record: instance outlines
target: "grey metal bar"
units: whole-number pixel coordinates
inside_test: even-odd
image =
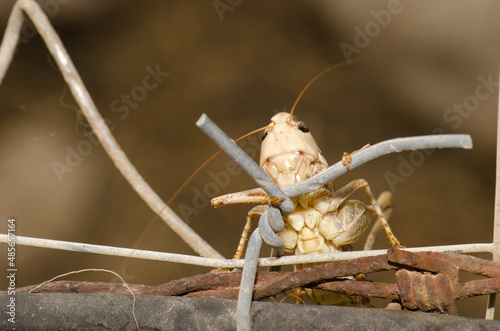
[[[250,314],[251,304],[259,254],[261,246],[263,240],[272,247],[278,249],[278,252],[283,252],[283,240],[275,233],[283,229],[284,223],[279,210],[274,206],[270,206],[259,219],[259,226],[252,234],[248,244],[240,286],[237,310],[237,326],[238,330],[250,330]],[[242,168],[247,172],[262,189],[272,198],[281,201],[279,207],[285,215],[290,212],[295,208],[293,203],[264,171],[225,134],[206,114],[202,114],[196,124],[223,150]]]
[[[351,161],[348,166],[353,169],[378,157],[392,153],[422,149],[447,148],[457,148],[472,149],[472,140],[470,135],[460,134],[447,134],[445,135],[434,135],[413,137],[399,138],[387,140],[361,150],[351,155]],[[285,194],[291,198],[317,190],[327,183],[335,179],[348,172],[348,169],[339,161],[322,172],[308,179],[292,185],[282,188]]]
[[[288,213],[292,211],[294,206],[292,202],[274,182],[252,159],[237,146],[235,142],[222,131],[206,114],[202,114],[196,124],[200,128],[223,150],[242,168],[251,176],[254,180],[270,197],[282,200],[280,208],[284,213]]]
[[[257,268],[257,264],[261,246],[262,244],[262,240],[258,227],[252,234],[250,238],[245,256],[245,262],[242,274],[238,299],[237,310],[237,331],[250,331],[250,321],[251,306]]]

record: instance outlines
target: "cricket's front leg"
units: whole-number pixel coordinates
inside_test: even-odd
[[[271,204],[272,199],[267,194],[264,190],[260,188],[253,189],[234,193],[232,193],[213,198],[211,201],[211,205],[216,208],[219,207],[234,204],[252,204],[250,203],[259,204]]]
[[[248,214],[246,223],[241,235],[241,238],[237,249],[233,259],[240,259],[243,253],[246,241],[254,219],[261,216],[267,208],[267,204],[271,204],[271,198],[260,188],[259,188],[233,193],[217,197],[211,200],[212,206],[217,207],[233,204],[253,203],[266,204],[257,206],[251,209]]]
[[[251,228],[253,220],[256,218],[260,217],[265,211],[268,207],[267,205],[260,205],[253,208],[248,212],[247,219],[245,226],[242,232],[238,246],[238,247],[234,256],[233,259],[241,259],[243,252],[248,236],[248,234]]]

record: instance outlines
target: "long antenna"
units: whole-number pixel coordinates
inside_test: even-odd
[[[222,150],[219,150],[214,154],[195,170],[190,177],[186,179],[186,180],[172,196],[167,202],[167,205],[170,205],[173,201],[183,189],[192,179],[194,177],[213,159],[218,155],[220,154]],[[257,132],[264,130],[267,127],[263,127],[258,129],[244,135],[235,140],[235,142],[237,142]]]
[[[290,112],[290,117],[291,117],[298,103],[302,96],[309,87],[318,79],[330,71],[344,66],[360,62],[366,60],[367,56],[363,56],[356,58],[357,59],[347,61],[347,60],[334,64],[328,67],[319,73],[307,83],[307,84],[303,89],[297,98]]]

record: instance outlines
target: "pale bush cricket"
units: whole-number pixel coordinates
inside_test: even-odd
[[[332,183],[328,183],[318,191],[294,198],[295,210],[284,218],[286,226],[280,234],[285,244],[285,252],[295,254],[310,254],[345,250],[352,243],[356,242],[366,230],[375,214],[378,220],[374,227],[382,226],[393,246],[401,246],[394,235],[384,215],[383,210],[389,211],[392,204],[392,196],[388,191],[381,195],[378,203],[366,180],[360,179],[351,182],[338,190],[334,190]],[[324,70],[314,77],[303,89],[289,113],[278,113],[271,119],[271,123],[265,127],[251,132],[236,140],[240,140],[251,134],[264,130],[260,159],[260,166],[280,187],[299,182],[315,175],[328,167],[327,163],[306,124],[293,115],[296,105],[309,86],[320,77],[331,70],[346,65],[346,62],[341,62]],[[271,200],[261,188],[225,195],[212,199],[212,205],[216,207],[232,204],[251,203],[262,204],[250,210],[234,259],[241,258],[253,219],[261,215]],[[370,201],[370,207],[357,200],[347,200],[358,189],[364,190]],[[211,160],[221,152],[219,151],[201,165],[184,183],[167,203],[168,205],[193,177]],[[350,154],[344,153],[342,162],[349,169]],[[363,58],[359,58],[350,63],[360,62]]]
[[[389,192],[381,196],[379,205],[366,180],[358,179],[335,191],[331,182],[327,183],[319,190],[292,199],[295,207],[293,211],[284,217],[285,228],[278,234],[284,242],[285,252],[295,254],[308,254],[341,251],[358,240],[367,228],[375,214],[393,247],[402,247],[393,234],[380,205],[389,208],[392,203],[392,197]],[[311,80],[301,93],[290,113],[279,113],[272,117],[271,123],[264,128],[260,159],[260,166],[280,188],[297,183],[311,177],[327,168],[328,164],[311,134],[307,125],[293,115],[296,104],[306,89],[318,78],[329,70],[348,64],[344,62],[328,68]],[[234,258],[241,258],[245,244],[253,219],[261,215],[272,202],[269,196],[261,188],[225,195],[212,199],[212,206],[217,207],[231,204],[250,203],[266,204],[255,207],[250,211]],[[370,207],[357,200],[348,200],[353,193],[360,189],[364,191],[370,201]],[[350,154],[345,153],[342,159],[345,166],[349,169]],[[316,297],[318,302],[324,301]]]

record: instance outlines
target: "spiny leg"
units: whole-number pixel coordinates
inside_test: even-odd
[[[247,219],[246,223],[242,232],[238,247],[234,256],[233,259],[241,259],[243,252],[248,236],[248,234],[251,228],[253,220],[257,217],[260,217],[268,207],[267,205],[261,205],[253,208],[248,212]]]
[[[383,191],[378,197],[377,202],[380,206],[386,220],[389,220],[393,210],[394,198],[391,192],[387,191]],[[373,247],[377,236],[382,227],[382,225],[378,218],[377,218],[372,227],[368,235],[363,250],[371,250]],[[368,208],[374,213],[373,206]]]
[[[382,225],[383,226],[387,236],[393,247],[402,248],[404,248],[403,247],[392,231],[388,222],[385,217],[372,192],[367,182],[365,180],[365,186],[361,187],[364,189],[368,196],[372,204],[379,219],[379,221]]]
[[[339,205],[348,198],[352,194],[359,189],[363,189],[369,198],[370,202],[374,209],[377,216],[385,231],[387,236],[393,247],[403,247],[399,242],[393,233],[387,221],[368,184],[365,179],[359,179],[351,182],[338,190],[334,192],[333,197],[338,198],[338,203]]]

